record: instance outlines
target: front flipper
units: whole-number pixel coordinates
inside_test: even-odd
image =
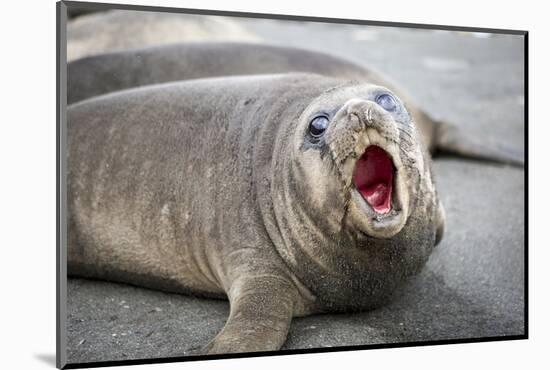
[[[229,293],[230,305],[230,312],[229,317],[223,329],[201,352],[210,354],[235,353],[278,350],[284,343],[289,329],[296,301],[297,291],[293,283],[283,276],[273,275],[262,275],[260,276],[248,276],[233,283]]]
[[[433,147],[436,154],[451,154],[463,157],[512,165],[520,167],[524,167],[524,152],[519,150],[494,143],[490,143],[480,138],[473,137],[456,127],[450,124],[441,122],[437,122]]]

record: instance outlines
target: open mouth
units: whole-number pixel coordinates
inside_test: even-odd
[[[369,145],[356,164],[353,175],[353,180],[356,188],[368,205],[378,214],[386,214],[391,210],[394,172],[394,167],[391,159],[388,153],[380,147],[375,145]]]

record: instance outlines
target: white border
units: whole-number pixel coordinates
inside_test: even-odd
[[[2,368],[53,368],[53,361],[43,361],[55,353],[55,1],[35,0],[3,3],[2,36],[2,98],[0,145],[2,181],[0,187],[1,200],[2,294]],[[334,2],[282,0],[273,1],[217,0],[187,1],[165,0],[113,1],[121,3],[329,17],[496,28],[522,29],[530,31],[530,187],[530,340],[520,341],[377,350],[196,362],[140,366],[131,369],[257,369],[305,368],[332,369],[356,365],[362,368],[409,368],[436,369],[521,368],[525,365],[549,364],[544,352],[548,348],[549,316],[548,280],[549,246],[544,237],[547,222],[545,210],[549,210],[547,170],[549,126],[546,87],[550,62],[548,57],[549,29],[544,2],[519,1],[511,4],[501,1],[459,1],[389,0],[363,1],[341,0]]]

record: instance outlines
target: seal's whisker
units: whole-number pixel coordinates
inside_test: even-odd
[[[398,127],[397,128],[401,133],[405,134],[410,137],[411,137],[412,139],[413,135],[412,131],[406,130],[402,128]]]

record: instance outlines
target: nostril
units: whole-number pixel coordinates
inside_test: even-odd
[[[344,119],[348,128],[358,133],[362,130],[369,129],[379,130],[381,134],[393,134],[396,126],[393,116],[376,103],[372,101],[357,99],[351,99],[345,106],[343,112],[347,117]]]
[[[361,123],[361,119],[357,113],[353,112],[349,114],[349,119],[351,128],[356,132],[360,132],[363,128]]]
[[[367,123],[371,124],[373,123],[372,114],[372,107],[370,106],[366,108],[365,114],[365,118],[367,122]]]
[[[379,112],[377,112],[377,107],[375,103],[367,102],[361,102],[363,103],[351,107],[348,111],[350,120],[354,125],[354,130],[356,125],[357,125],[359,129],[365,126],[372,127],[376,125],[381,119]]]

